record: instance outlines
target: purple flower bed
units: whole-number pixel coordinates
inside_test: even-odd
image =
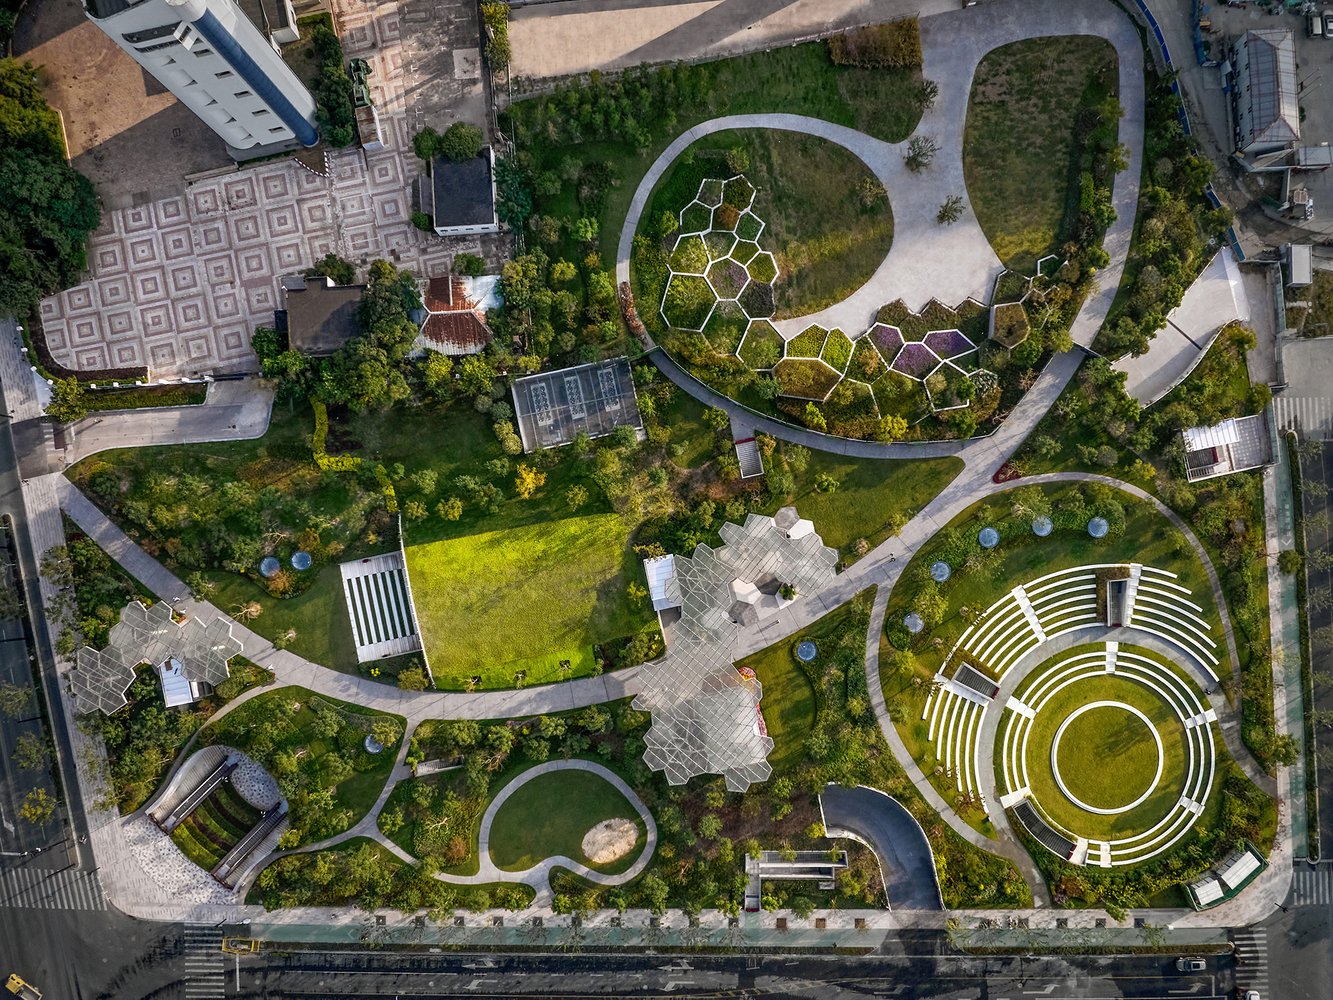
[[[876,324],[870,331],[870,337],[884,359],[889,360],[893,358],[898,349],[904,342],[900,332],[896,327],[880,324]]]
[[[938,330],[928,333],[924,339],[925,344],[941,358],[950,358],[974,350],[976,346],[958,330]]]
[[[939,364],[939,360],[933,352],[922,343],[913,342],[905,345],[890,367],[895,370],[917,379],[921,379]]]

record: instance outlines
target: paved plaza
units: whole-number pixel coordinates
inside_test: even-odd
[[[410,187],[421,166],[411,149],[411,133],[429,118],[445,126],[439,100],[414,96],[433,89],[429,77],[404,59],[396,2],[338,3],[345,55],[368,60],[385,135],[385,149],[370,154],[355,148],[327,152],[323,175],[292,159],[273,161],[194,183],[184,193],[137,206],[109,211],[88,249],[90,280],[42,301],[40,318],[54,360],[77,371],[147,365],[154,380],[255,369],[250,337],[256,326],[272,325],[280,276],[302,271],[330,252],[352,261],[362,273],[374,258],[389,259],[421,278],[446,273],[454,252],[481,250],[480,237],[439,238],[412,227]],[[460,82],[452,71],[443,91],[480,90],[480,80],[465,79],[472,71],[464,65]],[[406,92],[413,92],[411,128]]]

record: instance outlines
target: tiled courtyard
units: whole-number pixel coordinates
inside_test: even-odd
[[[373,66],[372,84],[385,134],[385,149],[370,154],[354,148],[326,154],[327,177],[286,158],[195,183],[182,195],[105,213],[104,225],[88,246],[90,280],[41,302],[42,323],[52,356],[67,367],[83,370],[149,365],[153,380],[255,369],[249,338],[256,326],[272,324],[280,276],[301,271],[331,251],[353,262],[362,271],[374,258],[388,258],[421,278],[446,272],[454,252],[480,249],[480,237],[441,239],[412,227],[410,184],[421,168],[412,151],[404,93],[404,70],[396,2],[338,3],[346,57],[364,57]],[[451,72],[448,88],[459,86]]]

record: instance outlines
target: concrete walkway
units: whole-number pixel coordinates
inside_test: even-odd
[[[478,873],[466,876],[437,873],[435,878],[452,884],[471,885],[499,882],[515,882],[530,885],[536,892],[535,905],[549,905],[554,894],[550,887],[550,874],[555,867],[563,867],[597,885],[606,886],[620,885],[638,876],[648,865],[656,848],[657,829],[652,815],[629,785],[613,772],[598,763],[582,760],[548,762],[525,770],[501,789],[488,805],[481,819],[478,834]],[[490,834],[496,815],[503,804],[526,783],[543,775],[562,770],[579,770],[599,775],[624,795],[645,825],[646,833],[640,855],[628,869],[618,874],[602,873],[564,855],[550,856],[531,868],[519,870],[500,869],[492,860],[490,852]]]
[[[1099,288],[1085,304],[1071,332],[1077,345],[1089,347],[1108,311],[1122,275],[1136,213],[1143,138],[1143,67],[1141,42],[1133,23],[1107,0],[1067,0],[1059,5],[1039,6],[1002,2],[940,14],[920,20],[924,75],[940,84],[939,96],[918,127],[917,134],[935,136],[941,149],[932,166],[916,175],[907,170],[903,160],[905,144],[889,144],[847,128],[809,117],[781,114],[738,115],[709,120],[681,134],[653,163],[636,189],[618,244],[616,282],[629,281],[632,240],[653,188],[684,149],[702,135],[730,128],[772,128],[806,132],[843,145],[861,157],[886,187],[894,214],[894,242],[885,260],[862,287],[838,304],[801,318],[779,321],[776,325],[788,338],[813,322],[838,327],[853,338],[865,330],[878,307],[900,298],[917,310],[934,297],[953,306],[969,295],[987,302],[993,277],[1002,268],[970,209],[962,168],[962,141],[971,84],[976,66],[988,51],[1011,42],[1054,35],[1087,34],[1107,38],[1118,50],[1120,101],[1126,112],[1119,126],[1128,166],[1114,183],[1113,202],[1118,217],[1103,241],[1111,263],[1099,275]],[[965,216],[954,226],[942,226],[934,219],[940,205],[951,194],[964,197]]]
[[[62,467],[68,467],[81,459],[105,450],[215,441],[247,440],[262,437],[267,431],[274,399],[274,389],[266,384],[248,379],[209,383],[205,403],[196,405],[93,412],[66,430],[72,440],[61,456]]]

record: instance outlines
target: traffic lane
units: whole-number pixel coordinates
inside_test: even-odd
[[[849,831],[868,843],[879,858],[883,870],[890,906],[902,909],[941,910],[942,906],[932,853],[924,833],[908,811],[894,799],[875,790],[861,787],[851,789],[828,784],[819,796],[824,820],[829,829]]]

